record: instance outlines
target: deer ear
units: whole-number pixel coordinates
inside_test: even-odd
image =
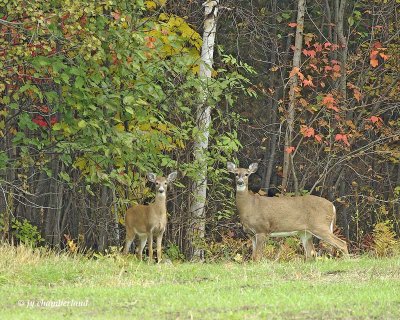
[[[173,171],[175,172],[170,173],[167,178],[167,182],[169,183],[175,180],[177,176],[177,171]]]
[[[228,172],[234,173],[235,169],[236,169],[236,165],[235,164],[231,162],[227,162],[227,168]]]
[[[249,172],[254,173],[257,171],[258,167],[258,163],[252,163],[249,167]]]
[[[155,174],[150,172],[151,173],[147,173],[147,179],[151,182],[155,182],[156,180],[156,176]]]

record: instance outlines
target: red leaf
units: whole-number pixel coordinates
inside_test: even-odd
[[[333,67],[333,71],[336,72],[340,72],[341,68],[340,65],[335,64]]]
[[[382,52],[379,53],[379,54],[383,59],[385,62],[390,56],[385,54]]]
[[[370,61],[370,65],[375,68],[375,67],[379,66],[377,65],[379,64],[377,59],[371,59]]]
[[[119,20],[121,16],[121,13],[117,11],[113,12],[112,11],[111,15],[115,20]]]
[[[367,120],[369,120],[373,123],[377,123],[375,124],[380,125],[383,121],[381,117],[376,116],[372,116]]]
[[[307,137],[311,137],[315,135],[315,131],[312,127],[308,127],[304,125],[302,125],[300,131],[303,135],[303,136]]]
[[[309,75],[308,78],[309,79],[304,79],[303,81],[303,85],[306,86],[315,87],[315,86],[312,81],[312,79]]]
[[[322,141],[322,137],[320,135],[316,134],[314,137],[316,141],[320,143]]]
[[[355,89],[354,88],[353,94],[355,98],[358,102],[361,100],[361,94],[359,90]]]
[[[313,45],[315,49],[317,52],[321,52],[323,48],[323,46],[321,44],[317,43],[316,43]]]
[[[346,146],[350,146],[349,142],[348,141],[347,135],[343,134],[336,134],[335,137],[335,141],[342,141]]]
[[[333,94],[329,94],[323,98],[322,103],[328,108],[326,109],[331,109],[337,112],[339,112],[339,110],[337,106],[336,107],[336,102],[332,95]]]
[[[47,127],[48,125],[44,118],[41,116],[37,115],[32,119],[32,123],[33,122],[42,127]]]
[[[146,46],[151,49],[155,48],[155,44],[154,43],[156,42],[156,38],[155,37],[147,36],[143,38],[146,42]]]
[[[325,72],[331,71],[332,69],[332,67],[328,65],[324,67]]]
[[[324,45],[325,49],[329,49],[329,48],[332,44],[329,42],[325,42]]]
[[[309,50],[303,49],[303,54],[306,56],[311,56],[309,57],[314,58],[316,55],[316,51],[312,50]]]
[[[297,23],[293,22],[289,23],[288,22],[288,26],[293,28],[294,27],[298,26],[297,25]]]
[[[287,147],[285,150],[286,153],[291,154],[295,149],[295,147],[291,146],[292,147]]]

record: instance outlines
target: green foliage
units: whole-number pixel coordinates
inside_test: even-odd
[[[41,236],[40,232],[38,231],[37,226],[33,226],[26,218],[22,221],[16,220],[18,219],[13,219],[12,224],[12,231],[14,235],[22,244],[33,247],[36,247],[44,242],[44,240]]]
[[[163,260],[166,258],[170,259],[170,260],[175,262],[180,261],[184,261],[185,259],[184,255],[183,254],[180,250],[178,246],[172,243],[170,243],[163,254],[164,256]]]
[[[396,236],[395,232],[394,232],[392,223],[387,220],[382,222],[378,222],[374,227],[373,234],[373,246],[374,252],[377,257],[383,257],[392,256],[399,253],[400,249],[400,243]]]

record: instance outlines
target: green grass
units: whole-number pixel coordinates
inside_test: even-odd
[[[269,261],[258,263],[243,263],[197,264],[193,263],[149,265],[137,262],[134,258],[116,255],[95,260],[80,256],[71,257],[67,255],[7,246],[0,246],[0,319],[65,319],[86,319],[90,318],[109,319],[263,319],[400,319],[400,258],[376,259],[365,257],[346,260],[323,260],[305,263],[300,261],[280,263]],[[87,306],[45,307],[43,303],[59,303],[59,301],[66,303],[87,303]],[[28,302],[36,305],[27,306]]]

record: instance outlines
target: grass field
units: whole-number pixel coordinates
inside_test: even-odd
[[[15,248],[3,245],[0,249],[0,319],[88,319],[92,318],[109,319],[326,319],[400,319],[400,258],[374,259],[365,257],[346,260],[324,260],[313,262],[280,262],[266,261],[258,263],[240,263],[198,264],[192,263],[149,265],[137,261],[132,257],[116,255],[95,260],[80,256],[73,257],[63,254],[56,254],[46,251],[35,251],[25,248]]]

